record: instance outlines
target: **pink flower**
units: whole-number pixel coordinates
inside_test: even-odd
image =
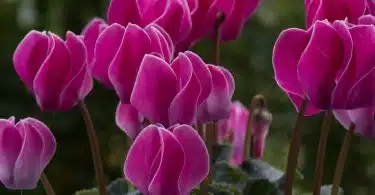
[[[374,61],[375,43],[372,41],[375,37],[375,27],[372,25],[349,25],[342,21],[336,21],[332,24],[327,21],[317,21],[311,28],[306,31],[301,29],[287,29],[281,33],[275,44],[273,56],[273,61],[275,76],[277,83],[288,95],[297,109],[299,108],[303,98],[307,98],[310,103],[305,114],[310,115],[317,113],[321,110],[336,109],[352,109],[370,106],[374,105],[375,98],[372,92],[373,74],[375,66]]]
[[[21,120],[15,124],[15,118],[11,117],[10,119],[0,119],[0,181],[7,189],[32,189],[36,188],[41,174],[48,164],[55,153],[56,147],[56,142],[54,136],[45,124],[33,118],[26,118]]]
[[[338,20],[343,20],[347,18],[349,22],[356,24],[358,22],[358,18],[364,14],[365,14],[367,4],[366,0],[305,0],[306,20],[306,25],[308,29],[311,26],[317,21],[327,19],[331,22]]]
[[[36,101],[42,110],[51,111],[66,111],[73,107],[79,99],[84,99],[92,89],[92,81],[87,66],[86,48],[82,40],[76,35],[71,32],[67,32],[65,42],[56,35],[52,33],[40,32],[33,30],[26,35],[15,51],[13,58],[14,67],[20,78],[31,92],[35,95]]]
[[[117,107],[116,112],[116,122],[117,126],[127,134],[131,140],[134,140],[136,137],[140,132],[142,128],[142,123],[144,119],[144,117],[140,115],[136,109],[130,104],[122,104],[121,101],[120,101]]]
[[[191,28],[191,21],[189,8],[186,0],[153,0],[149,1],[127,0],[112,0],[109,6],[107,13],[108,23],[111,24],[117,23],[126,26],[130,23],[136,24],[142,27],[146,26],[153,23],[157,24],[163,28],[171,37],[174,43],[177,43],[186,38]]]
[[[138,188],[143,195],[188,195],[195,186],[199,185],[208,174],[209,170],[209,158],[207,149],[203,141],[195,130],[191,127],[187,125],[178,125],[168,130],[160,126],[150,125],[143,130],[138,136],[132,145],[127,155],[124,167],[125,178]]]
[[[151,53],[159,56],[168,61],[172,59],[173,52],[173,47],[172,42],[167,34],[159,27],[155,25],[150,25],[143,29],[137,25],[131,24],[127,25],[126,28],[118,24],[112,24],[102,32],[97,40],[95,48],[95,57],[92,69],[93,76],[103,84],[108,87],[113,87],[123,103],[130,103],[130,97],[140,65],[144,56]]]
[[[272,115],[267,109],[263,108],[257,108],[252,111],[251,121],[252,135],[252,147],[253,155],[252,157],[256,159],[261,159],[263,156],[266,140],[272,120]]]
[[[374,107],[367,107],[363,108],[360,108],[352,110],[336,110],[335,109],[334,114],[336,118],[340,123],[342,125],[347,129],[349,129],[350,124],[352,123],[356,126],[355,127],[354,131],[360,135],[366,137],[374,137],[375,135],[375,130],[374,121],[375,111]]]

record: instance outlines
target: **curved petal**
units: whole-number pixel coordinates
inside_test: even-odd
[[[65,111],[69,109],[74,106],[79,99],[83,99],[84,97],[79,96],[85,78],[88,74],[87,60],[86,56],[86,50],[85,46],[83,42],[80,38],[71,32],[67,32],[67,39],[66,44],[68,49],[70,53],[70,69],[65,81],[63,90],[61,91],[60,100],[60,109]]]
[[[61,90],[63,89],[65,81],[69,73],[69,72],[65,70],[70,69],[70,55],[68,49],[63,40],[54,34],[50,33],[49,38],[50,44],[49,53],[48,55],[35,77],[33,85],[34,85],[34,91],[36,100],[41,109],[47,111],[55,111],[59,109],[60,104],[60,100]]]
[[[14,172],[13,176],[14,176],[15,185],[17,188],[28,189],[32,189],[36,188],[43,169],[41,162],[42,162],[42,155],[44,148],[43,139],[37,130],[31,127],[22,120],[16,124],[16,127],[21,136],[23,141],[21,150],[17,159],[15,163]]]
[[[146,54],[150,52],[150,38],[144,30],[138,26],[133,24],[129,24],[126,28],[119,48],[115,56],[110,65],[108,70],[109,78],[120,99],[123,103],[130,103],[130,97],[137,75],[141,62],[143,58]]]
[[[14,125],[9,122],[8,120],[0,119],[0,162],[1,166],[0,167],[0,180],[2,184],[6,187],[10,189],[17,189],[18,187],[15,182],[13,175],[16,161],[19,154],[21,150],[22,144],[22,139],[20,134],[17,130]]]
[[[233,140],[232,145],[233,143],[232,155],[231,160],[231,164],[237,165],[242,163],[244,159],[243,159],[245,140],[247,129],[248,123],[249,113],[246,107],[239,102],[236,102],[232,104],[233,112],[233,117],[231,122],[233,131]]]
[[[49,42],[48,37],[43,31],[43,33],[33,30],[28,33],[19,44],[16,49],[13,56],[13,61],[14,67],[18,75],[30,91],[33,91],[33,82],[36,75],[39,69],[47,57],[47,53],[49,46]]]
[[[297,112],[300,112],[300,109],[302,105],[304,98],[301,97],[301,96],[291,93],[287,93],[287,94],[289,98],[293,104]],[[321,110],[315,107],[310,103],[312,102],[308,102],[307,105],[304,115],[307,116],[315,115],[316,114],[320,112],[321,112]]]
[[[157,24],[153,24],[146,27],[145,30],[148,34],[151,40],[151,51],[154,52],[161,54],[161,55],[164,59],[167,62],[171,62],[171,61],[173,57],[173,45],[169,44],[173,41],[169,38],[171,37],[167,34],[166,35],[160,31],[161,27],[157,28],[155,27],[156,25]]]
[[[107,26],[107,25],[103,19],[99,18],[93,18],[84,28],[81,34],[83,35],[83,40],[87,49],[87,61],[90,67],[91,68],[93,60],[94,60],[94,51],[96,42],[100,34]]]
[[[359,24],[368,25],[375,25],[375,16],[371,15],[364,15],[359,18],[359,22],[358,22]]]
[[[143,194],[148,194],[148,187],[151,180],[149,172],[156,157],[161,147],[161,138],[159,132],[159,127],[151,125],[144,129],[136,138],[128,152],[125,162],[124,166],[124,170],[125,178],[138,188]]]
[[[133,0],[111,0],[111,1],[108,7],[107,14],[107,19],[109,24],[112,24],[117,23],[122,25],[125,26],[129,23],[140,23],[141,19],[140,18],[140,13],[137,5],[137,1]]]
[[[174,128],[173,133],[176,138],[180,143],[184,153],[184,165],[179,178],[179,183],[181,194],[190,194],[191,190],[196,186],[200,184],[207,176],[210,168],[209,163],[209,155],[206,146],[204,142],[199,135],[191,126],[186,125],[182,125]]]
[[[159,19],[166,11],[167,13],[168,5],[169,5],[171,1],[169,0],[137,0],[138,11],[139,10],[140,11],[141,19],[141,24],[144,26],[149,25],[147,24],[155,23],[155,20]]]
[[[112,24],[101,33],[96,43],[94,53],[95,57],[95,61],[93,63],[92,70],[92,74],[94,78],[98,80],[107,87],[111,88],[112,86],[109,77],[108,71],[109,67],[116,55],[119,49],[125,32],[125,28],[118,24]]]
[[[273,66],[275,78],[276,82],[283,91],[290,92],[297,94],[301,96],[305,96],[303,92],[300,85],[297,74],[297,66],[302,54],[304,51],[309,41],[310,37],[308,33],[303,30],[299,29],[295,29],[291,28],[293,29],[288,29],[281,32],[275,44],[273,51]]]
[[[190,51],[183,52],[190,60],[194,71],[198,79],[201,86],[201,92],[198,101],[198,105],[199,105],[205,101],[208,97],[211,92],[212,88],[212,77],[210,71],[207,66],[205,62],[196,54]]]
[[[230,109],[231,99],[229,92],[229,88],[227,80],[224,74],[221,69],[215,66],[207,65],[211,73],[213,86],[212,90],[206,101],[199,106],[198,111],[198,119],[202,122],[207,123],[205,122],[210,122],[228,118]]]
[[[56,141],[54,136],[50,130],[45,124],[40,121],[29,117],[22,120],[22,121],[28,128],[32,128],[39,133],[43,141],[43,149],[41,161],[41,166],[43,170],[48,164],[54,155],[56,150]]]
[[[131,103],[140,113],[142,115],[149,119],[153,123],[160,123],[166,126],[170,125],[169,124],[168,110],[173,99],[176,95],[178,91],[178,83],[177,78],[171,67],[166,62],[159,58],[155,56],[147,54],[143,59],[140,69],[138,73],[134,87],[130,99]]]
[[[355,125],[355,130],[353,130],[362,136],[367,137],[374,137],[375,135],[374,116],[374,107],[364,107],[366,108],[361,108],[347,111],[351,120]]]
[[[176,195],[180,194],[180,191],[178,183],[179,177],[184,165],[184,152],[180,144],[171,132],[163,128],[159,128],[159,133],[161,140],[161,149],[160,147],[161,152],[160,163],[156,172],[149,186],[148,190],[150,194],[155,195],[163,195],[170,194]]]
[[[348,110],[333,110],[333,113],[336,119],[344,128],[348,129],[351,123],[352,122],[350,117],[349,112]]]
[[[224,75],[228,84],[228,86],[229,96],[232,97],[235,91],[235,81],[233,76],[230,71],[224,68],[225,67],[218,66]]]
[[[298,74],[298,79],[302,87],[312,104],[316,107],[324,110],[331,108],[332,95],[335,85],[336,76],[338,72],[342,67],[344,57],[344,50],[340,36],[332,26],[324,22],[318,21],[314,26],[310,41],[300,59],[297,70]]]
[[[116,112],[116,125],[129,136],[131,140],[134,140],[141,131],[141,122],[142,118],[139,114],[137,110],[130,104],[122,104],[121,101],[120,101],[117,107]]]
[[[367,13],[372,14],[370,15],[375,15],[375,1],[373,0],[367,0]]]
[[[201,92],[201,87],[197,78],[193,71],[192,66],[188,58],[181,52],[176,59],[172,62],[171,66],[178,78],[182,88],[177,94],[171,103],[169,110],[169,119],[170,125],[177,124],[177,123],[184,124],[189,124],[193,123],[196,114],[198,99]]]

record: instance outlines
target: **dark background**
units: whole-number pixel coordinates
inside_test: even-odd
[[[0,0],[0,117],[7,118],[13,115],[19,118],[30,116],[37,118],[43,121],[50,127],[57,139],[58,144],[55,156],[45,171],[58,195],[69,195],[82,188],[90,188],[95,185],[94,176],[89,145],[84,125],[76,108],[67,113],[41,113],[36,105],[35,101],[18,78],[12,66],[12,55],[18,43],[30,29],[49,30],[63,36],[68,29],[79,34],[86,23],[94,16],[105,17],[108,0]],[[286,28],[295,27],[304,28],[304,17],[303,0],[263,0],[255,15],[250,19],[240,38],[236,41],[222,45],[222,64],[233,72],[236,82],[236,92],[234,97],[247,105],[250,101],[252,96],[258,93],[265,95],[274,118],[268,138],[264,160],[278,168],[284,170],[286,162],[289,141],[296,114],[292,105],[286,96],[277,86],[273,78],[272,59],[272,51],[273,45],[280,31]],[[116,127],[114,120],[114,112],[118,100],[113,92],[103,88],[97,82],[95,88],[87,98],[87,103],[95,123],[100,141],[103,157],[105,161],[104,167],[108,181],[113,180],[123,175],[122,168],[127,147],[125,134]],[[372,194],[375,189],[375,167],[373,162],[375,158],[374,144],[371,139],[356,136],[353,140],[344,172],[343,184],[346,194]],[[315,159],[322,115],[308,118],[303,125],[303,146],[300,157],[300,169],[305,178],[296,185],[301,194],[307,193],[311,189],[315,165]],[[325,184],[331,183],[333,172],[340,146],[346,131],[336,121],[332,126],[327,146],[324,179]],[[194,48],[207,62],[211,62],[212,51],[209,41],[203,41]],[[32,191],[8,191],[1,185],[0,194],[19,194],[30,195],[45,194],[41,186]]]

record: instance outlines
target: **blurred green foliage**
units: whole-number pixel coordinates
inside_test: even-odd
[[[89,144],[87,139],[84,125],[78,112],[74,109],[68,113],[41,113],[32,97],[18,78],[12,66],[12,58],[13,52],[19,42],[28,31],[32,29],[52,31],[62,36],[69,30],[78,33],[91,18],[96,16],[105,17],[108,0],[0,0],[0,22],[2,26],[0,32],[0,76],[1,80],[0,89],[0,117],[6,118],[13,115],[17,117],[31,116],[42,120],[53,130],[58,142],[57,153],[45,171],[58,195],[69,195],[80,189],[91,189],[95,184]],[[303,0],[262,0],[261,5],[254,16],[250,19],[240,38],[234,42],[222,44],[222,65],[231,70],[235,77],[236,83],[236,91],[234,99],[240,100],[245,104],[249,104],[252,96],[258,93],[265,95],[268,100],[269,109],[274,114],[274,119],[268,139],[264,160],[281,169],[285,168],[288,146],[296,115],[293,107],[284,93],[277,87],[273,78],[272,61],[272,51],[273,45],[279,33],[285,28],[294,27],[304,28],[304,17]],[[114,112],[118,100],[115,94],[96,83],[95,88],[86,100],[95,123],[100,140],[105,166],[106,178],[108,182],[123,175],[122,167],[128,145],[126,136],[116,126],[114,120]],[[375,154],[374,143],[369,139],[356,136],[353,141],[348,157],[342,182],[346,194],[365,195],[375,191]],[[314,174],[316,154],[321,120],[321,116],[308,118],[303,125],[303,145],[299,167],[305,179],[297,184],[301,190],[310,191]],[[329,137],[325,165],[324,184],[331,184],[333,172],[340,147],[346,130],[336,123],[332,125]],[[194,49],[208,62],[212,61],[212,53],[210,41],[206,40],[198,44]],[[35,191],[9,191],[2,187],[0,194],[17,194],[30,195],[45,194],[40,185]]]

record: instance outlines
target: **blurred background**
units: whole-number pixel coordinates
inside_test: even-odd
[[[58,195],[69,195],[80,189],[93,187],[95,182],[90,150],[85,128],[77,109],[73,109],[68,113],[41,113],[33,98],[18,78],[12,66],[12,55],[17,45],[26,33],[32,29],[52,31],[62,36],[69,30],[79,34],[87,22],[94,17],[105,17],[108,0],[0,0],[0,22],[1,26],[0,35],[0,118],[7,118],[13,115],[19,118],[30,116],[43,120],[53,130],[58,142],[57,151],[55,156],[47,168],[46,173],[55,189]],[[254,16],[248,22],[238,41],[222,44],[222,64],[234,73],[236,84],[236,91],[234,99],[239,100],[248,105],[253,95],[260,93],[266,96],[270,110],[273,114],[274,118],[268,138],[264,159],[268,163],[280,169],[285,171],[287,153],[292,129],[295,123],[296,111],[286,96],[276,85],[273,77],[272,60],[272,53],[273,45],[279,33],[285,28],[294,27],[304,28],[304,17],[303,0],[262,0],[261,5]],[[114,92],[104,88],[96,82],[95,88],[87,98],[87,104],[94,120],[100,141],[103,157],[105,162],[104,168],[108,182],[123,176],[122,168],[127,148],[126,135],[116,127],[114,120],[114,113],[118,100]],[[346,165],[343,181],[345,194],[366,195],[375,191],[375,149],[373,140],[356,136],[353,140]],[[322,115],[309,117],[303,125],[303,137],[299,168],[305,178],[297,183],[300,193],[311,191],[320,126],[322,121]],[[332,176],[341,144],[346,131],[336,122],[331,127],[326,154],[324,184],[332,183]],[[212,62],[212,52],[210,42],[206,40],[199,43],[194,49],[198,53],[208,62]],[[44,192],[40,184],[37,190],[29,191],[10,191],[1,186],[0,194],[42,195]]]

